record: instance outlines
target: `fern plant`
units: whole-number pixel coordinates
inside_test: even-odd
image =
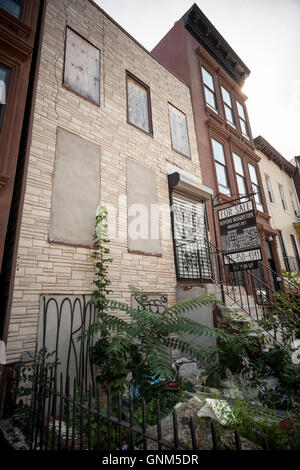
[[[220,337],[225,341],[229,338],[226,331],[207,327],[186,317],[185,314],[197,308],[210,304],[219,303],[213,296],[205,296],[189,300],[166,309],[163,313],[153,313],[146,309],[138,310],[129,305],[109,298],[111,292],[108,271],[108,265],[111,261],[107,233],[107,210],[102,207],[97,211],[94,238],[94,251],[92,256],[95,260],[96,288],[93,293],[90,301],[95,307],[97,319],[82,336],[90,335],[99,337],[91,351],[93,362],[101,367],[100,381],[115,392],[128,385],[127,379],[128,375],[136,383],[141,384],[150,377],[173,378],[174,374],[170,359],[170,350],[178,350],[184,355],[203,363],[207,352],[192,341],[188,342],[182,339],[182,335]],[[140,305],[145,299],[145,294],[133,286],[129,286],[131,292]]]

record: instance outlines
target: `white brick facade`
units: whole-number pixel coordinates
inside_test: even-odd
[[[18,251],[18,264],[15,278],[7,347],[7,361],[12,362],[19,360],[23,351],[29,351],[35,348],[38,324],[40,295],[50,293],[71,295],[91,292],[94,277],[89,248],[48,242],[57,126],[61,127],[101,146],[101,180],[99,184],[102,203],[111,203],[117,208],[120,196],[126,196],[126,159],[130,158],[151,168],[156,172],[158,204],[169,204],[166,163],[173,164],[201,178],[189,88],[155,60],[149,54],[91,3],[85,0],[48,0],[47,4],[33,125],[26,189]],[[169,305],[175,303],[176,285],[172,238],[161,240],[162,257],[128,253],[126,236],[127,232],[126,220],[120,220],[119,231],[124,235],[123,240],[111,243],[112,262],[110,273],[115,298],[130,302],[128,283],[148,291],[168,294]],[[100,96],[100,107],[88,101],[62,86],[66,25],[70,27],[97,47],[101,51]],[[153,125],[153,138],[127,123],[125,70],[132,73],[150,87]],[[168,101],[186,114],[191,151],[191,160],[173,151],[171,145],[168,109]]]
[[[295,253],[292,245],[291,236],[292,234],[295,238],[299,253],[300,253],[297,233],[293,224],[299,222],[299,218],[295,215],[292,203],[292,194],[299,208],[299,203],[295,189],[293,179],[273,161],[266,156],[263,152],[257,150],[257,153],[261,159],[259,163],[260,170],[269,213],[271,217],[270,223],[273,228],[281,231],[285,245],[288,257],[295,258]],[[275,200],[274,204],[270,200],[266,179],[266,176],[270,178]],[[279,189],[279,185],[283,187],[287,205],[287,210],[284,210]],[[281,248],[278,240],[278,251],[281,267],[282,269],[286,269]]]

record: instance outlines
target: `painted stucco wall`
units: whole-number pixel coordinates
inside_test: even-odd
[[[77,135],[101,147],[100,178],[100,196],[102,203],[109,204],[118,211],[120,196],[126,208],[127,178],[127,157],[153,170],[156,176],[157,198],[159,204],[169,204],[166,164],[172,164],[187,171],[196,177],[201,178],[189,88],[164,68],[134,41],[106,17],[92,4],[85,0],[48,0],[47,4],[32,134],[25,198],[18,251],[18,264],[15,279],[7,347],[7,361],[11,362],[19,360],[23,351],[30,351],[35,348],[40,305],[40,294],[89,294],[93,287],[94,270],[89,248],[49,241],[49,231],[52,202],[56,148],[56,134],[59,127]],[[110,245],[113,262],[110,267],[110,275],[114,297],[123,301],[131,302],[128,285],[132,284],[147,292],[167,294],[169,306],[176,301],[176,280],[171,236],[160,239],[161,257],[128,253],[127,215],[118,219],[117,226],[119,238],[111,241]],[[80,34],[100,50],[100,106],[95,105],[62,86],[63,78],[65,35],[67,25]],[[150,87],[153,124],[153,137],[142,132],[127,123],[125,70],[131,72]],[[169,124],[168,101],[186,114],[191,150],[191,159],[186,158],[172,150]]]
[[[300,221],[295,215],[291,199],[292,193],[300,209],[300,207],[292,178],[275,163],[259,150],[257,150],[257,153],[261,159],[259,163],[260,170],[269,213],[271,217],[270,223],[273,228],[282,232],[286,248],[288,257],[295,257],[290,235],[294,235],[298,248],[300,254],[300,244],[294,224]],[[266,176],[270,177],[275,198],[275,203],[270,202],[266,180]],[[288,211],[284,210],[279,190],[279,185],[283,186],[288,207]],[[278,243],[278,253],[282,269],[285,269],[282,252]]]

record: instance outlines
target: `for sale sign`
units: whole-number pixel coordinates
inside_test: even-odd
[[[253,203],[250,199],[249,201],[222,209],[218,211],[219,222],[222,248],[225,265],[231,265],[231,270],[236,271],[244,269],[253,269],[257,267],[258,261],[262,259],[259,236],[256,221]]]

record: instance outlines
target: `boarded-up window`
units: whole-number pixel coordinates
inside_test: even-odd
[[[130,159],[127,159],[127,194],[128,216],[128,247],[129,251],[152,255],[161,255],[160,236],[160,227],[157,192],[156,185],[156,176],[155,171]]]
[[[70,244],[81,245],[91,245],[94,228],[96,210],[100,200],[100,146],[58,127],[57,135],[52,199],[51,216],[49,234],[50,241],[62,242]]]
[[[186,115],[173,106],[169,102],[169,115],[171,132],[172,144],[173,149],[189,157],[190,157],[190,148],[188,135]]]
[[[64,85],[81,95],[97,104],[100,104],[100,51],[95,47],[72,30],[67,28],[65,58],[64,81]]]
[[[128,121],[139,128],[148,133],[152,133],[152,127],[150,111],[150,92],[148,87],[138,80],[127,74],[127,87],[128,109]]]

